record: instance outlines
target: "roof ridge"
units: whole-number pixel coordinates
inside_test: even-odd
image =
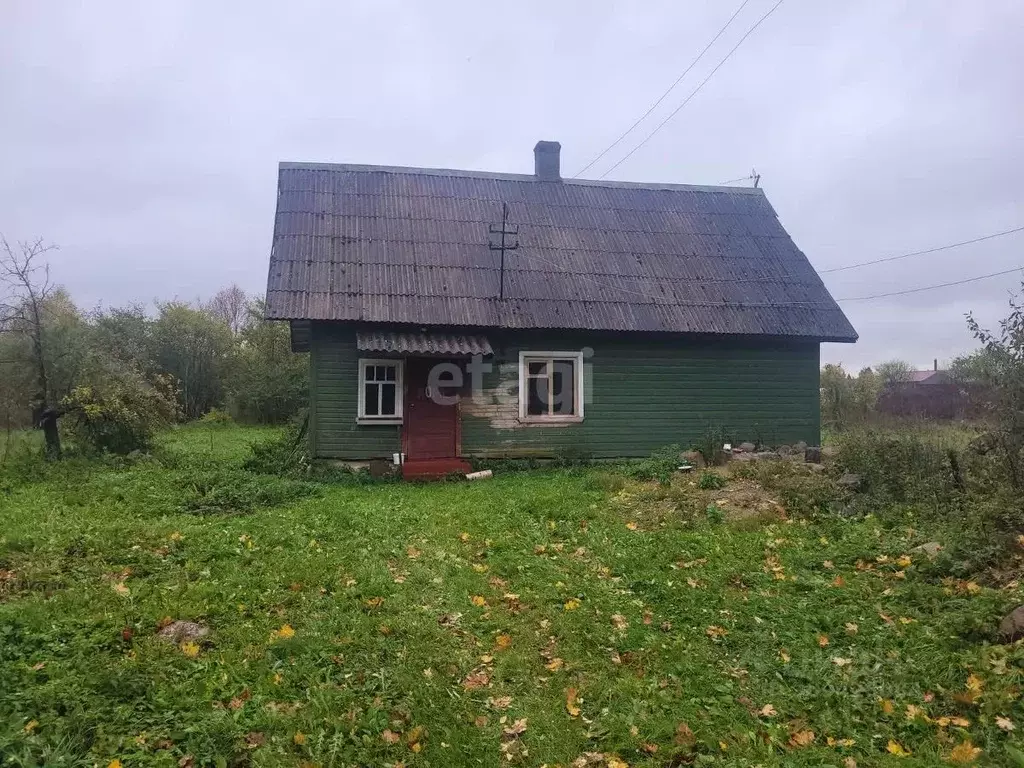
[[[425,175],[500,180],[506,181],[617,188],[675,191],[716,192],[734,194],[753,194],[764,196],[762,188],[656,182],[640,182],[567,178],[556,181],[539,181],[535,175],[439,168],[335,163],[323,163],[280,161],[279,170],[301,170],[335,172],[370,172],[413,175]]]

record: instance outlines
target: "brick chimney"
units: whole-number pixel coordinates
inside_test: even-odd
[[[542,141],[537,142],[534,149],[535,159],[535,175],[538,181],[560,181],[560,143],[556,141]]]

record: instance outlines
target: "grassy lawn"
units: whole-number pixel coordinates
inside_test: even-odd
[[[11,765],[319,765],[609,765],[911,766],[949,764],[1016,765],[1024,716],[1019,698],[1024,650],[991,642],[992,631],[1005,611],[1021,600],[1020,590],[939,579],[928,560],[909,549],[944,533],[884,527],[878,519],[774,520],[764,515],[730,522],[689,510],[690,478],[676,479],[668,491],[593,469],[499,474],[489,483],[320,485],[249,475],[239,468],[249,443],[267,430],[182,428],[165,436],[158,458],[127,465],[68,462],[41,477],[0,487],[0,755]],[[170,618],[202,622],[211,633],[197,643],[176,645],[155,635]]]

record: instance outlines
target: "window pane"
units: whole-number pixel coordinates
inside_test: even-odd
[[[387,415],[392,416],[396,414],[396,385],[393,383],[379,384],[381,391],[381,406],[380,411],[381,415]]]
[[[528,375],[542,375],[546,373],[546,362],[528,362]]]
[[[394,365],[384,366],[383,369],[384,373],[383,380],[390,381],[396,381],[396,376],[397,366]]]
[[[548,412],[547,404],[548,394],[548,377],[528,378],[527,385],[527,415],[546,415]]]
[[[566,360],[557,360],[552,362],[552,401],[552,412],[561,415],[572,415],[575,411],[575,392],[573,370],[573,362]]]
[[[370,416],[374,416],[379,415],[378,404],[378,384],[372,383],[366,383],[364,388],[365,404],[365,415]]]

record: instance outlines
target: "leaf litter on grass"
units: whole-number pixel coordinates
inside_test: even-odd
[[[216,731],[204,691],[219,686],[217,701],[236,717],[215,749],[257,760],[278,744],[323,763],[327,744],[344,743],[342,759],[361,765],[445,756],[439,733],[477,762],[571,763],[583,754],[588,765],[687,764],[700,755],[767,763],[785,754],[809,764],[891,761],[998,762],[1013,743],[1021,651],[1010,648],[997,654],[957,632],[986,623],[1014,596],[991,591],[967,579],[934,580],[910,552],[914,540],[903,531],[868,520],[784,520],[778,515],[717,524],[698,514],[682,519],[679,488],[637,490],[629,508],[593,484],[587,471],[500,478],[497,500],[468,485],[324,488],[315,501],[261,509],[247,517],[169,517],[152,533],[166,543],[168,530],[180,531],[187,557],[125,554],[124,541],[148,529],[146,519],[114,518],[101,502],[76,512],[105,563],[95,568],[88,558],[62,574],[66,616],[25,592],[0,611],[33,606],[15,619],[39,641],[12,640],[25,661],[0,663],[0,672],[33,698],[39,711],[18,711],[19,739],[52,740],[61,720],[42,695],[45,682],[126,739],[157,727],[129,692],[105,702],[81,683],[97,673],[46,639],[52,635],[114,677],[124,661],[95,654],[98,634],[140,648],[130,668],[168,708],[164,717]],[[138,638],[123,640],[126,605],[154,621],[169,611],[208,618],[217,629],[216,643],[197,650],[196,659],[150,657]],[[9,536],[31,543],[41,560],[68,540],[40,511],[51,491],[43,486],[37,503],[18,499]],[[90,625],[97,598],[111,609],[110,625],[94,635],[72,629]],[[106,586],[100,575],[131,566],[128,597]],[[213,748],[186,734],[179,749],[201,765]],[[22,569],[19,552],[10,547],[0,550],[4,570]],[[839,732],[827,713],[838,706],[851,715],[850,726]],[[271,627],[251,623],[262,609],[276,617]],[[740,737],[743,726],[756,730],[758,742]],[[890,739],[911,757],[885,751]],[[732,479],[710,499],[723,499]]]

